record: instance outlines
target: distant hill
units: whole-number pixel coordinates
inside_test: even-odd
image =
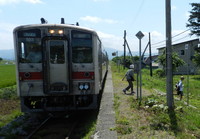
[[[4,59],[10,60],[14,60],[15,58],[14,54],[14,50],[12,49],[8,49],[10,50],[0,50],[0,57]],[[115,56],[112,56],[113,51],[114,52],[118,52],[118,56],[122,56],[124,53],[125,52],[116,49],[110,48],[105,48],[105,49],[107,52],[110,60]],[[139,53],[137,52],[132,52],[132,55],[135,56],[137,55],[138,57]],[[127,51],[127,55],[130,55],[128,53]],[[153,54],[151,55],[156,55],[154,54]]]
[[[4,59],[10,60],[14,60],[15,58],[14,54],[14,50],[12,49],[8,49],[10,50],[0,50],[0,57]],[[122,56],[123,55],[123,51],[121,51],[111,48],[105,48],[105,49],[107,52],[110,60],[111,59],[113,58],[112,53],[118,51],[118,56]],[[138,55],[137,52],[133,52],[133,55]]]
[[[112,48],[105,48],[105,49],[107,52],[110,60],[114,57],[116,56],[112,56],[113,51],[114,52],[118,52],[118,56],[123,56],[124,55],[124,51],[117,50]],[[139,52],[133,51],[132,50],[132,55],[135,56],[139,56]],[[149,54],[147,51],[145,54],[145,57],[148,57],[149,55]],[[152,56],[157,55],[159,54],[156,53],[152,53]],[[127,51],[126,54],[128,56],[130,56],[129,52],[126,50]]]
[[[4,59],[10,60],[14,60],[15,58],[14,53],[14,49],[9,49],[7,50],[0,50],[0,57]]]
[[[124,51],[116,50],[118,49],[109,48],[105,48],[105,49],[107,52],[110,60],[114,57],[116,56],[112,56],[113,51],[114,52],[118,52],[118,56],[120,56],[124,55]],[[137,52],[132,52],[132,55],[135,56],[137,55],[138,57],[139,53]],[[131,55],[128,53],[127,51],[127,55]]]

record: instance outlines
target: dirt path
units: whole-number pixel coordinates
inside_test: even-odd
[[[0,115],[5,115],[9,114],[14,110],[20,107],[20,104],[18,100],[10,100],[0,99],[0,106],[1,104],[0,111]]]

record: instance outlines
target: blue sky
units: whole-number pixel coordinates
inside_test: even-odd
[[[119,50],[123,50],[123,35],[125,29],[127,32],[127,39],[129,44],[132,51],[138,51],[138,45],[139,41],[135,35],[138,31],[142,31],[146,36],[142,39],[142,50],[144,49],[148,41],[148,33],[151,32],[152,44],[152,51],[157,53],[157,48],[164,46],[165,42],[165,19],[165,0],[0,0],[0,49],[13,49],[13,39],[12,32],[14,28],[20,25],[31,24],[36,24],[40,23],[40,18],[43,17],[50,23],[60,23],[60,19],[61,17],[65,18],[66,23],[72,24],[79,22],[80,26],[91,28],[97,31],[103,43],[105,48],[113,48]],[[171,0],[172,28],[172,36],[176,35],[186,30],[187,30],[186,25],[189,16],[189,12],[192,8],[190,4],[191,3],[199,2],[199,0]],[[176,43],[196,38],[195,36],[192,37],[188,36],[188,31],[178,36],[173,39],[173,43]],[[163,43],[158,43],[159,41],[163,41]]]

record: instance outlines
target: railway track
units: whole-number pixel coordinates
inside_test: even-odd
[[[68,118],[64,117],[54,117],[53,115],[49,115],[46,119],[31,132],[25,139],[35,139],[39,138],[46,139],[53,138],[66,139],[70,139],[70,137],[73,132],[73,131],[78,123],[79,119],[69,116]]]
[[[45,139],[52,139],[56,138],[63,139],[80,138],[76,135],[74,134],[79,134],[78,136],[82,136],[80,134],[84,134],[79,132],[79,131],[83,131],[83,129],[79,129],[81,126],[81,128],[86,126],[88,121],[88,120],[91,121],[91,117],[88,115],[91,115],[91,112],[88,113],[77,113],[70,115],[69,115],[66,117],[55,117],[52,115],[50,115],[45,119],[34,129],[32,131],[29,135],[24,138],[27,139],[36,139],[40,138]],[[87,122],[85,122],[86,120]],[[96,116],[96,113],[95,114]]]
[[[37,129],[36,127],[35,130],[34,130],[28,135],[29,136],[25,138],[28,139],[29,139],[34,136],[37,132],[38,130],[39,132],[39,129],[47,123],[52,117],[52,115],[50,115],[42,122],[41,123],[38,127],[37,125]]]
[[[94,133],[95,125],[97,120],[98,112],[99,111],[83,111],[65,116],[61,116],[57,117],[50,115],[42,114],[38,115],[34,114],[27,114],[18,118],[9,125],[5,127],[0,130],[0,138],[6,138],[27,139],[52,139],[56,138],[63,139],[70,139],[89,138]]]

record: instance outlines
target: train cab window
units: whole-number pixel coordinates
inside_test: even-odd
[[[65,63],[64,47],[64,42],[62,41],[50,41],[50,60],[52,64],[61,64]]]
[[[41,33],[40,29],[32,29],[28,30],[21,30],[17,32],[18,42],[17,48],[18,52],[19,62],[22,63],[41,63],[42,61],[42,56],[41,39]]]
[[[37,43],[25,42],[19,42],[19,62],[22,63],[41,63],[42,59],[41,45]]]
[[[72,62],[75,63],[91,63],[93,62],[92,53],[92,34],[78,31],[72,31]]]
[[[73,53],[72,54],[72,61],[75,63],[92,63],[93,59],[92,61],[92,48],[82,47],[75,47],[77,48],[72,48]]]

